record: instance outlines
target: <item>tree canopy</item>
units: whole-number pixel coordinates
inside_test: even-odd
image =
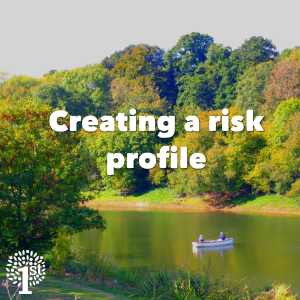
[[[122,193],[137,193],[153,187],[166,186],[183,195],[205,193],[213,199],[231,199],[240,195],[255,193],[274,193],[295,194],[299,193],[300,168],[299,157],[300,48],[284,50],[280,55],[270,39],[262,37],[251,37],[235,49],[215,42],[213,37],[206,34],[194,32],[183,36],[169,50],[145,44],[131,45],[107,57],[100,63],[70,70],[51,71],[40,78],[33,78],[26,76],[16,76],[2,80],[0,84],[0,229],[8,228],[0,238],[1,243],[7,251],[32,243],[37,248],[50,248],[59,227],[65,227],[71,231],[104,226],[100,215],[81,206],[83,189],[114,189]],[[58,135],[49,129],[48,118],[49,112],[61,107],[73,115],[115,115],[119,112],[127,112],[133,107],[140,114],[152,114],[157,117],[164,114],[176,114],[176,132],[173,138],[159,141],[155,133],[127,132],[103,132],[88,135],[81,132]],[[106,176],[106,152],[135,153],[152,152],[166,144],[188,147],[189,151],[206,153],[208,164],[203,170],[187,169],[155,168],[149,171],[138,167],[133,169],[117,169],[114,176]],[[184,132],[185,115],[199,115],[204,129],[210,115],[219,113],[222,108],[229,108],[230,114],[244,112],[250,108],[265,116],[264,131],[257,134],[210,132]]]
[[[103,228],[104,222],[98,213],[81,205],[84,201],[80,194],[81,189],[87,184],[88,164],[88,154],[80,141],[80,135],[70,134],[57,134],[48,127],[48,118],[51,111],[50,107],[29,99],[16,104],[6,100],[1,102],[0,111],[0,230],[0,241],[1,245],[0,256],[21,249],[32,249],[41,252],[50,249],[59,230],[64,228],[69,232],[75,232],[90,228]]]

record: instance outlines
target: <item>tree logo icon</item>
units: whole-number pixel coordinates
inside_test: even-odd
[[[13,285],[18,287],[19,294],[32,294],[32,291],[29,290],[30,287],[34,287],[44,280],[46,273],[46,267],[45,262],[43,257],[32,251],[28,250],[23,250],[15,253],[14,255],[9,257],[7,265],[6,264],[7,280]]]

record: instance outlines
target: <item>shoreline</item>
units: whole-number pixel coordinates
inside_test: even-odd
[[[299,208],[269,206],[263,207],[250,207],[246,204],[238,205],[232,207],[218,208],[211,207],[202,200],[186,201],[177,201],[162,203],[155,203],[148,201],[127,201],[125,196],[123,200],[118,199],[114,200],[102,200],[96,199],[88,201],[86,204],[88,207],[99,210],[112,211],[146,211],[179,212],[186,213],[190,212],[209,213],[221,213],[244,214],[266,215],[281,216],[300,216],[300,205]],[[199,203],[194,203],[197,201]]]

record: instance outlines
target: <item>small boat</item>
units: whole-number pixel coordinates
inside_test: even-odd
[[[230,246],[234,244],[234,239],[232,238],[225,238],[224,240],[220,239],[216,240],[212,240],[196,241],[192,242],[193,247],[196,248],[206,248]]]

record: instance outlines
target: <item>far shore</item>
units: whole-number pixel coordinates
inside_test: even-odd
[[[102,192],[98,194],[86,203],[87,206],[98,210],[117,211],[169,211],[192,212],[215,212],[228,213],[249,214],[272,215],[287,215],[300,216],[300,197],[292,197],[294,198],[278,195],[266,195],[255,198],[248,201],[244,201],[239,204],[229,207],[219,208],[210,207],[204,197],[198,197],[176,198],[169,190],[163,189],[159,189],[137,196],[122,196],[115,194],[111,191],[107,192]]]

